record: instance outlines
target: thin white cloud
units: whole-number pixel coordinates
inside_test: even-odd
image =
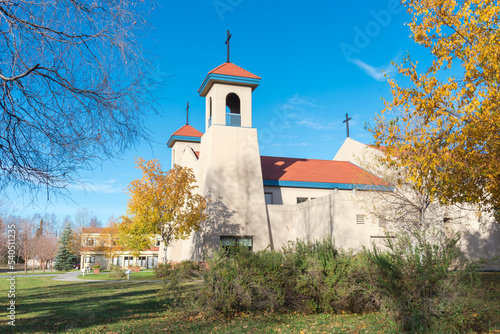
[[[291,116],[298,116],[294,113],[289,113],[291,111],[300,111],[304,109],[305,107],[310,108],[315,108],[320,107],[315,104],[315,100],[302,96],[298,93],[296,93],[290,98],[289,98],[287,102],[281,105],[278,105],[278,108],[286,112]]]
[[[362,69],[365,73],[374,79],[381,82],[387,80],[388,77],[392,77],[396,72],[396,67],[389,62],[386,66],[375,67],[370,65],[359,59],[354,58],[349,60],[359,68]],[[401,50],[392,60],[393,61],[398,62],[402,54]]]
[[[109,180],[97,181],[99,182],[81,184],[75,185],[70,185],[69,188],[75,190],[79,190],[96,193],[106,194],[123,193],[125,188],[125,187],[118,185],[116,179],[107,179]]]
[[[328,124],[323,123],[310,119],[304,119],[300,121],[299,121],[295,124],[300,125],[302,125],[311,128],[315,130],[332,130],[337,128],[337,126],[333,123],[326,123]]]

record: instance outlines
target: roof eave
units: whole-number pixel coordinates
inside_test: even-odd
[[[201,138],[199,137],[190,136],[186,136],[172,135],[169,140],[168,139],[167,146],[170,148],[172,148],[175,143],[175,142],[179,141],[192,142],[200,143],[201,142]]]
[[[199,96],[205,97],[210,89],[214,83],[227,83],[248,86],[252,87],[252,91],[255,90],[260,83],[260,79],[235,76],[224,75],[220,74],[209,73],[206,77],[200,88],[198,90]]]
[[[318,182],[302,181],[280,180],[266,180],[266,178],[263,182],[264,186],[274,186],[283,187],[304,188],[328,189],[351,190],[355,189],[360,190],[385,191],[393,191],[393,187],[384,185],[364,184],[342,183]]]

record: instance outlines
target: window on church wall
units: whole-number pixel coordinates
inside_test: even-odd
[[[356,223],[359,224],[363,224],[365,223],[366,215],[361,214],[357,214],[359,215],[356,215]]]
[[[273,194],[271,193],[265,193],[265,202],[266,206],[268,204],[273,204]]]
[[[241,107],[240,98],[234,93],[229,93],[226,97],[226,125],[235,126],[241,126]]]
[[[222,248],[226,250],[229,256],[234,248],[239,247],[247,248],[251,252],[253,248],[253,237],[228,236],[221,236],[220,239],[220,244]]]

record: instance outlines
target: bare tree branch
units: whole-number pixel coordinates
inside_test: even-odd
[[[146,19],[153,4],[149,1],[136,3],[125,0],[89,1],[74,1],[39,0],[35,1],[0,1],[0,125],[0,192],[5,193],[6,189],[11,187],[23,193],[29,193],[34,199],[40,191],[59,194],[70,184],[80,183],[80,171],[93,169],[100,161],[118,156],[149,136],[143,124],[146,113],[156,112],[155,93],[157,82],[152,76],[153,70],[147,55],[142,48],[141,41],[148,33],[150,28]]]

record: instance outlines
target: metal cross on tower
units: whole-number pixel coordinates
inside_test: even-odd
[[[345,123],[346,123],[347,137],[349,137],[349,120],[352,120],[350,119],[352,118],[348,117],[348,113],[346,113],[346,119],[342,122]]]
[[[227,61],[229,64],[230,60],[230,38],[233,36],[231,35],[229,30],[227,30],[227,38],[225,43],[227,46]]]
[[[187,102],[186,115],[186,125],[188,124],[189,116],[189,109],[190,105],[189,107],[189,102]]]

